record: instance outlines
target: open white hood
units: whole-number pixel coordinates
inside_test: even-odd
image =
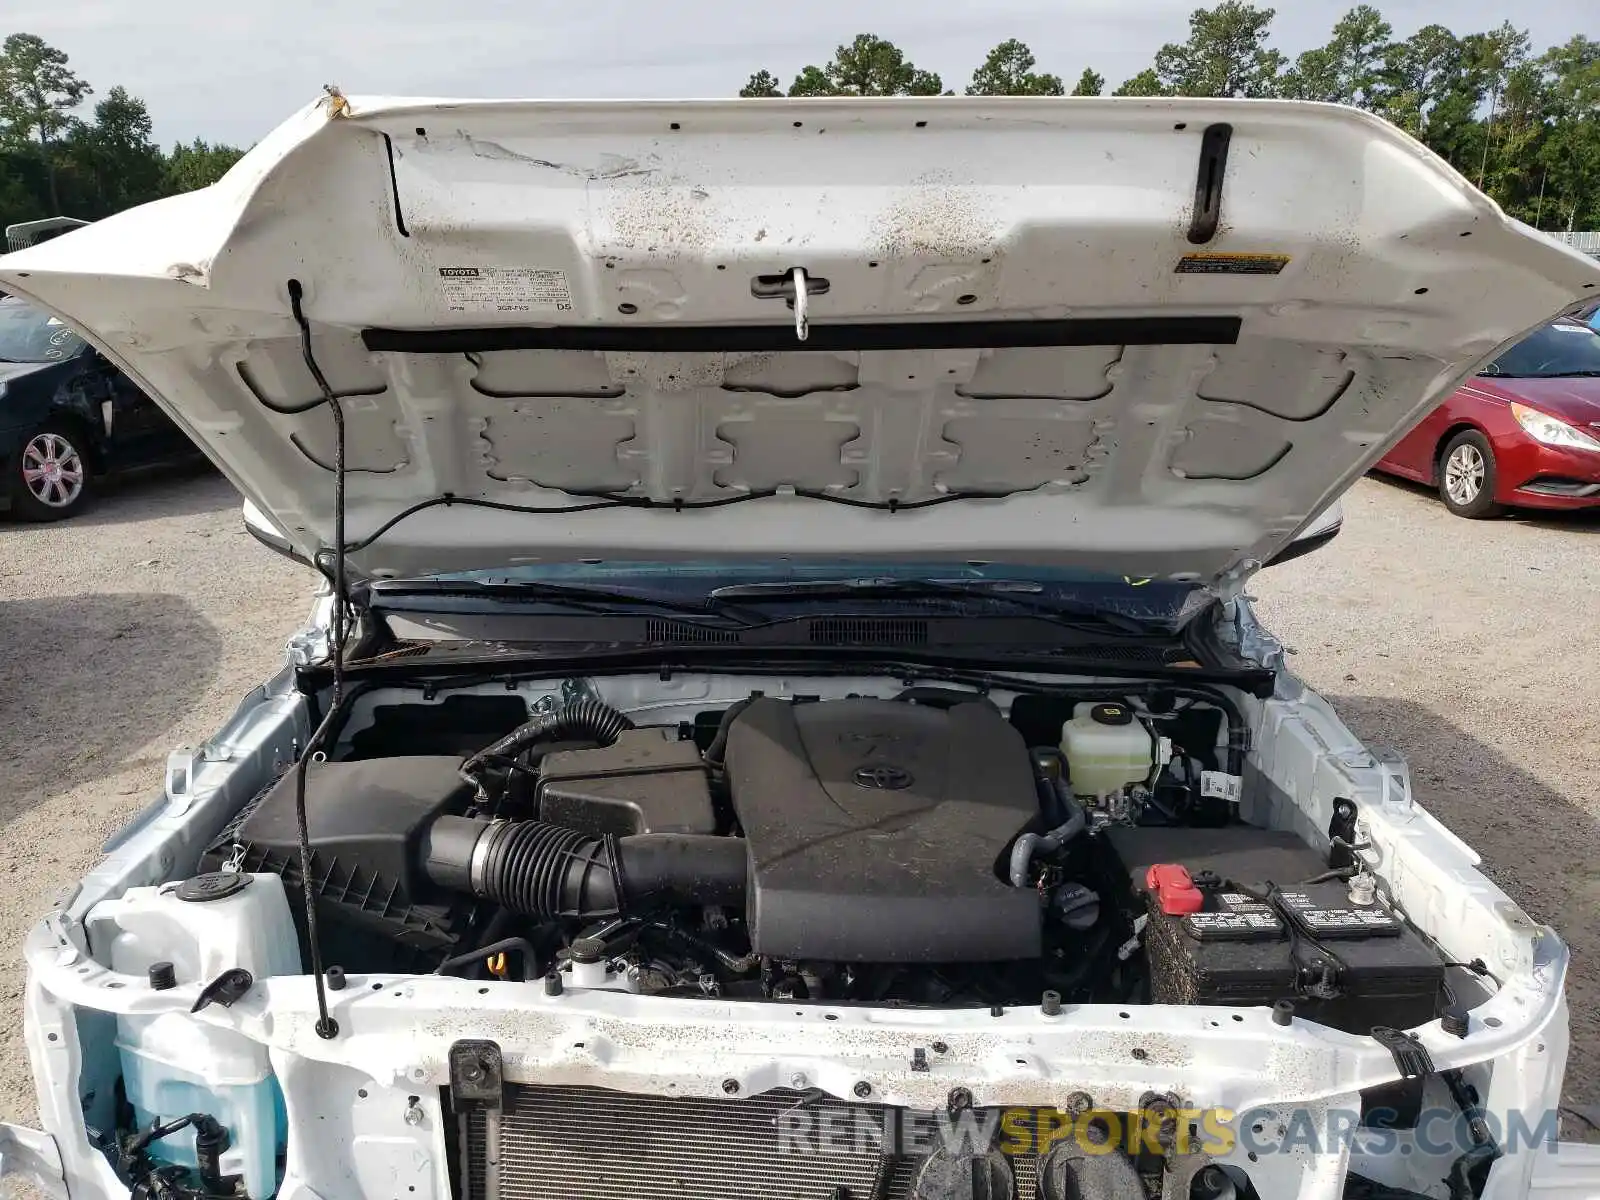
[[[334,420],[302,358],[289,281],[300,281],[316,359],[341,402],[348,431],[348,542],[358,545],[410,506],[447,494],[509,507],[431,506],[402,519],[350,560],[359,572],[413,574],[551,559],[810,555],[1070,563],[1131,574],[1235,581],[1282,546],[1467,372],[1513,337],[1597,291],[1600,265],[1515,223],[1440,160],[1385,123],[1352,109],[1278,102],[942,99],[612,103],[416,101],[333,97],[291,118],[214,187],[134,210],[0,260],[0,282],[76,323],[156,397],[302,551],[332,545]],[[794,268],[809,278],[807,341],[780,291]]]

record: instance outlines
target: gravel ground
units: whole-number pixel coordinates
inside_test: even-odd
[[[1600,519],[1582,517],[1473,523],[1451,517],[1421,489],[1368,479],[1347,498],[1345,531],[1329,547],[1258,578],[1262,619],[1295,651],[1295,670],[1331,699],[1360,736],[1401,750],[1410,758],[1417,795],[1484,856],[1488,872],[1537,919],[1557,925],[1573,948],[1574,1051],[1567,1078],[1570,1104],[1600,1104],[1600,778],[1600,726],[1593,675],[1600,658],[1600,629],[1592,618],[1600,585]],[[82,518],[57,526],[0,525],[0,761],[10,764],[0,803],[0,873],[12,898],[0,914],[0,1005],[8,1016],[0,1049],[0,1118],[33,1122],[33,1099],[20,1029],[20,940],[56,894],[91,866],[104,839],[155,794],[169,748],[203,739],[228,715],[243,692],[277,668],[284,640],[304,619],[313,591],[310,573],[264,550],[242,531],[237,495],[215,474],[160,474],[125,484]]]
[[[202,740],[226,719],[247,689],[279,668],[285,640],[308,615],[315,586],[310,572],[262,548],[243,529],[239,496],[223,478],[201,467],[129,480],[81,517],[55,525],[0,524],[0,760],[7,765],[0,800],[0,885],[12,899],[0,909],[0,1031],[0,1111],[6,1120],[34,1121],[34,1102],[19,1018],[23,984],[21,945],[26,932],[59,893],[96,862],[102,842],[160,791],[168,750]]]

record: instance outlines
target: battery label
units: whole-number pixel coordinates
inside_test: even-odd
[[[1234,892],[1222,892],[1213,894],[1214,909],[1190,915],[1183,920],[1186,932],[1197,940],[1250,941],[1276,939],[1282,935],[1283,924],[1268,906],[1248,896]]]
[[[1393,914],[1379,907],[1329,906],[1319,904],[1305,893],[1285,892],[1279,895],[1283,903],[1313,936],[1321,938],[1350,938],[1396,936],[1401,932],[1401,923]]]
[[[1231,911],[1242,912],[1271,913],[1270,907],[1261,901],[1239,892],[1218,892],[1215,897],[1218,904]]]

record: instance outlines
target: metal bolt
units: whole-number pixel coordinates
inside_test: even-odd
[[[926,1048],[916,1047],[913,1051],[910,1069],[914,1072],[927,1072],[929,1068]]]
[[[1159,1093],[1148,1092],[1141,1098],[1140,1105],[1141,1111],[1160,1118],[1171,1111],[1175,1106],[1174,1102],[1168,1097]]]
[[[867,1081],[863,1080],[857,1082],[854,1086],[853,1091],[855,1096],[859,1098],[868,1098],[872,1093],[872,1085]]]
[[[481,1062],[474,1060],[461,1065],[461,1078],[468,1083],[479,1083],[485,1078],[485,1068]]]
[[[1042,1013],[1047,1016],[1058,1016],[1062,1011],[1061,997],[1058,991],[1048,990],[1042,994],[1041,1009]]]
[[[803,1072],[796,1072],[790,1076],[790,1084],[793,1089],[800,1090],[804,1090],[808,1085],[808,1078]]]
[[[972,1108],[973,1104],[973,1097],[971,1091],[964,1087],[952,1088],[947,1097],[947,1109],[952,1113]]]
[[[414,1097],[408,1103],[403,1115],[403,1120],[408,1126],[415,1127],[422,1125],[426,1115]]]
[[[1143,1048],[1135,1047],[1131,1052],[1132,1057],[1137,1060],[1143,1061],[1148,1059],[1148,1051]]]
[[[936,1041],[931,1044],[932,1051],[937,1054],[944,1054],[948,1052],[949,1048],[946,1042],[940,1041]]]
[[[722,1089],[725,1093],[730,1095],[737,1094],[740,1090],[740,1084],[736,1079],[730,1078],[722,1080]]]
[[[1375,903],[1377,895],[1377,878],[1368,872],[1361,872],[1349,880],[1348,892],[1351,903],[1358,906],[1370,906]]]
[[[1092,1110],[1094,1106],[1093,1098],[1086,1092],[1079,1091],[1069,1094],[1063,1106],[1064,1111],[1075,1117]]]
[[[1440,1019],[1442,1031],[1460,1038],[1465,1038],[1469,1031],[1469,1020],[1467,1012],[1463,1007],[1453,1005],[1449,1007]]]

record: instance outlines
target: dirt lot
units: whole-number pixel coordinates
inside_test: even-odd
[[[1419,798],[1486,857],[1488,871],[1537,918],[1557,925],[1573,946],[1574,1053],[1567,1078],[1570,1103],[1600,1104],[1600,694],[1594,676],[1600,665],[1600,519],[1511,520],[1483,525],[1454,519],[1421,490],[1369,479],[1348,498],[1345,533],[1321,552],[1263,575],[1256,586],[1263,618],[1295,650],[1294,669],[1332,700],[1359,735],[1408,754]],[[312,590],[309,574],[260,548],[242,531],[236,495],[214,475],[193,472],[130,482],[79,521],[53,527],[0,526],[0,762],[8,763],[0,799],[0,876],[8,896],[0,926],[0,1117],[33,1121],[32,1093],[20,1037],[20,939],[56,893],[94,862],[103,839],[157,792],[167,749],[206,736],[231,710],[240,694],[276,668],[284,639],[305,617]]]

